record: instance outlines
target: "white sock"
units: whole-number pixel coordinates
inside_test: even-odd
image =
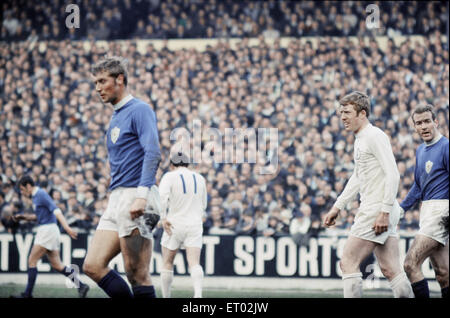
[[[414,294],[410,283],[405,272],[402,272],[396,276],[393,280],[389,282],[390,286],[393,291],[394,297],[397,298],[414,298]]]
[[[344,298],[361,298],[362,296],[362,273],[358,272],[359,273],[347,274],[342,276],[344,288]]]
[[[194,298],[202,298],[202,283],[204,275],[204,273],[201,265],[198,264],[190,268],[190,275],[192,279],[193,283],[194,291]]]
[[[163,298],[170,298],[171,296],[171,287],[173,279],[173,270],[170,270],[162,269],[160,274],[161,280],[161,286],[162,294]]]

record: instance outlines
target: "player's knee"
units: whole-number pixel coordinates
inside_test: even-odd
[[[93,263],[85,261],[82,268],[83,271],[86,275],[95,280],[94,278],[99,274],[97,274],[99,271],[99,266]]]
[[[395,278],[395,276],[399,273],[394,272],[389,266],[381,265],[380,264],[380,269],[382,273],[386,279],[391,280]]]
[[[418,270],[418,265],[414,262],[412,258],[407,256],[405,259],[403,266],[404,270],[408,276],[409,277],[415,272]]]
[[[435,273],[436,279],[441,286],[448,286],[449,280],[449,276],[448,269],[440,267],[439,268],[435,268]]]

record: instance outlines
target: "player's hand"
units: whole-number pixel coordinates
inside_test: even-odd
[[[372,227],[375,231],[375,235],[379,235],[388,230],[389,222],[389,213],[385,212],[380,212],[377,217],[375,221],[374,226]]]
[[[13,221],[16,222],[20,221],[21,220],[25,220],[25,215],[21,214],[14,214],[11,216]]]
[[[167,219],[164,219],[161,221],[164,231],[166,231],[168,235],[172,235],[172,230],[173,226],[172,225]]]
[[[338,217],[340,211],[341,210],[333,206],[331,210],[329,211],[325,217],[324,222],[324,226],[326,227],[330,227],[334,225],[335,225],[337,217]]]
[[[71,238],[76,240],[77,239],[78,233],[71,228],[67,228],[66,231],[67,233]]]
[[[142,198],[136,198],[133,203],[130,209],[130,215],[132,220],[133,220],[143,215],[145,207],[146,207],[147,200]]]

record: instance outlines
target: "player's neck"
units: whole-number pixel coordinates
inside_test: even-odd
[[[369,121],[366,119],[365,119],[359,128],[360,129],[355,130],[354,133],[356,135],[366,128],[369,124]]]
[[[128,102],[128,99],[131,99],[130,95],[125,89],[122,94],[118,97],[114,103],[112,103],[113,105],[114,110],[116,111],[118,110]]]
[[[430,146],[433,145],[439,141],[442,136],[439,132],[437,132],[434,138],[430,141],[429,142],[425,141],[424,142],[426,146]]]

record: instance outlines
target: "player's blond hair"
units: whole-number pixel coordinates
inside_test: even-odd
[[[346,95],[338,101],[341,106],[352,105],[358,114],[363,110],[366,112],[366,117],[369,117],[370,111],[370,102],[369,97],[365,94],[361,92],[357,91],[355,91],[351,93]]]
[[[120,76],[118,75],[123,75],[124,79],[124,85],[127,86],[127,80],[128,76],[127,67],[127,60],[122,57],[118,56],[110,56],[112,57],[107,57],[93,65],[91,71],[93,75],[106,71],[110,76],[115,77]]]

